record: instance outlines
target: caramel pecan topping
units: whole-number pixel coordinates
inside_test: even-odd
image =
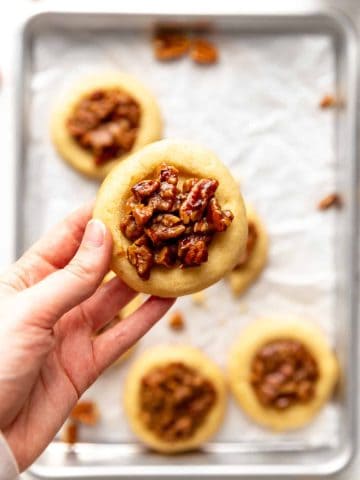
[[[156,59],[163,61],[169,61],[177,59],[184,56],[188,52],[189,48],[189,41],[185,34],[180,31],[174,30],[169,29],[169,30],[164,29],[158,31],[155,35],[153,43],[154,48],[154,52]]]
[[[251,256],[256,244],[258,237],[258,232],[255,223],[251,221],[248,221],[248,235],[247,240],[246,249],[243,255],[235,269],[240,269],[245,266]]]
[[[87,95],[78,102],[67,122],[67,127],[70,134],[80,146],[88,150],[93,154],[95,163],[99,165],[122,154],[129,152],[132,148],[135,141],[139,126],[141,113],[139,104],[130,96],[119,89],[99,89]]]
[[[203,64],[203,65],[216,63],[218,60],[218,54],[217,50],[214,45],[210,42],[206,40],[202,39],[196,39],[192,41],[190,51],[190,55],[193,61],[199,64]]]
[[[341,208],[343,203],[341,198],[339,194],[335,193],[333,193],[328,195],[321,200],[318,205],[318,209],[321,210],[326,210],[332,207]]]
[[[295,404],[308,402],[314,397],[316,385],[319,375],[317,363],[309,351],[301,342],[291,339],[279,339],[264,345],[256,354],[253,360],[251,368],[251,384],[255,391],[257,397],[261,404],[267,407],[280,410],[285,409]]]
[[[211,382],[194,369],[187,366],[180,362],[174,362],[162,367],[156,367],[143,377],[140,390],[140,415],[143,422],[158,438],[169,442],[185,440],[191,437],[203,423],[216,401],[216,390]]]
[[[155,179],[146,179],[133,186],[131,190],[132,194],[125,203],[125,214],[120,223],[120,228],[125,237],[133,243],[128,248],[127,254],[129,262],[135,267],[140,277],[145,280],[149,278],[153,265],[160,265],[170,269],[179,266],[182,268],[198,266],[207,261],[208,257],[208,249],[214,235],[219,232],[224,232],[230,225],[233,219],[233,214],[228,210],[222,210],[215,196],[219,181],[212,179],[205,179],[190,178],[183,181],[182,186],[179,182],[179,172],[172,166],[162,164],[157,172]]]

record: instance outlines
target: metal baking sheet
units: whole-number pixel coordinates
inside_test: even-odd
[[[84,440],[71,453],[61,442],[53,442],[32,468],[32,473],[40,478],[139,477],[226,476],[275,475],[324,475],[341,470],[349,461],[354,447],[355,431],[355,412],[356,304],[354,300],[357,287],[355,275],[357,235],[356,196],[357,181],[355,137],[356,118],[355,113],[357,62],[356,41],[348,19],[335,11],[310,12],[282,15],[150,15],[102,11],[98,12],[61,12],[41,13],[27,19],[22,32],[20,56],[18,119],[19,129],[17,219],[17,254],[24,250],[46,227],[80,201],[93,196],[98,185],[82,178],[55,159],[43,118],[39,113],[50,109],[49,97],[40,93],[49,85],[58,86],[63,49],[80,64],[86,72],[89,58],[98,63],[104,55],[114,67],[126,66],[133,51],[142,52],[139,42],[151,53],[148,39],[153,26],[160,21],[176,21],[192,25],[209,24],[222,55],[235,55],[234,45],[238,42],[251,47],[260,57],[267,42],[286,42],[289,46],[288,59],[283,59],[283,81],[290,81],[292,52],[299,52],[299,43],[306,49],[307,39],[314,38],[326,43],[333,55],[333,85],[345,104],[332,117],[334,124],[324,131],[334,133],[335,146],[325,146],[334,157],[326,168],[310,152],[304,158],[316,176],[316,169],[324,167],[324,184],[335,187],[345,200],[345,206],[338,214],[330,214],[327,225],[320,225],[319,239],[334,242],[328,246],[334,254],[332,297],[325,300],[333,321],[319,320],[335,344],[344,374],[343,381],[336,399],[324,413],[331,422],[336,421],[336,428],[324,431],[324,417],[302,432],[278,436],[249,425],[238,409],[232,404],[223,429],[216,438],[199,452],[168,458],[148,452],[138,445],[126,428],[116,436],[110,429],[119,418],[108,417],[109,434],[106,438],[103,431],[84,431]],[[166,117],[167,134],[200,140],[217,150],[224,149],[224,141],[236,142],[239,136],[235,128],[227,138],[219,122],[214,121],[214,136],[202,136],[201,125],[190,125],[186,114],[190,100],[186,101],[188,67],[185,63],[171,67],[177,69],[170,87],[175,93],[163,99],[161,89],[157,90],[164,111],[170,111],[178,96],[182,94],[184,112],[175,121]],[[253,181],[246,163],[241,161],[228,143],[225,160],[242,183],[246,197],[251,199],[269,225],[271,235],[281,239],[281,219],[271,215],[270,209],[277,196],[295,194],[291,186],[281,185],[282,179],[267,171],[261,175],[273,181],[275,187],[267,199],[253,192]],[[193,343],[212,353],[213,336],[218,329],[226,329],[227,335],[220,335],[220,347],[224,352],[237,326],[221,317],[200,341],[193,340],[191,330],[186,334]],[[259,311],[256,298],[266,298],[267,281],[254,288],[252,292],[233,305],[231,317],[246,316],[250,319]],[[304,261],[309,258],[316,268],[309,274],[319,275],[319,290],[294,301],[295,314],[304,311],[302,302],[311,309],[312,298],[323,293],[321,284],[328,265],[321,265],[308,249],[306,242],[298,244],[304,249]],[[221,284],[207,291],[208,309],[196,314],[204,325],[220,297],[226,305],[232,301],[225,286]],[[218,72],[224,100],[233,94],[241,64],[234,61],[231,69]],[[113,395],[117,398],[123,371],[112,371],[93,388],[92,394],[96,396],[116,380]],[[166,339],[166,326],[163,321],[146,339],[140,349],[145,347],[147,342]],[[161,82],[158,64],[146,71],[147,83]],[[275,259],[281,257],[283,247],[290,257],[292,247],[274,240]],[[266,170],[266,148],[252,159],[259,162],[259,171]],[[119,35],[119,57],[113,56],[110,40],[114,34]],[[50,43],[55,54],[49,61],[38,53]],[[269,300],[270,308],[279,308],[282,294]],[[264,104],[275,101],[268,92],[252,92],[263,95]],[[191,299],[183,299],[180,307],[191,311]],[[170,65],[163,65],[163,75],[171,75]],[[245,133],[249,137],[262,135],[250,129]],[[72,72],[67,71],[64,83],[72,80]],[[202,84],[204,99],[211,92]],[[238,106],[251,110],[251,101]],[[276,80],[271,84],[271,70],[268,85],[281,86]],[[302,126],[294,120],[294,133]],[[298,135],[309,141],[305,130]],[[251,155],[245,148],[243,156]]]

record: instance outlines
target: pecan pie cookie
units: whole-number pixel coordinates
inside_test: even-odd
[[[268,237],[265,229],[259,217],[251,206],[246,203],[246,213],[248,221],[248,237],[245,251],[232,271],[228,274],[228,279],[232,291],[235,296],[241,295],[258,277],[260,275],[266,264],[268,256]]]
[[[156,101],[152,94],[140,83],[135,79],[125,74],[117,72],[112,72],[84,80],[59,103],[52,116],[51,130],[53,142],[61,156],[72,166],[85,175],[100,179],[104,178],[114,165],[139,148],[160,138],[162,129],[162,123],[159,109]]]
[[[226,391],[224,379],[220,369],[201,352],[195,348],[187,346],[172,345],[155,347],[142,354],[131,368],[125,385],[124,396],[125,411],[133,431],[147,446],[164,453],[174,453],[194,449],[200,446],[216,433],[220,425],[224,415],[226,404]]]
[[[196,292],[216,282],[233,268],[245,249],[247,234],[247,223],[242,199],[235,181],[229,172],[213,153],[194,144],[168,140],[162,140],[146,147],[119,164],[104,181],[97,196],[94,217],[102,220],[111,231],[114,243],[111,267],[129,286],[138,291],[164,297],[175,297]]]
[[[230,386],[238,403],[251,418],[260,424],[277,431],[291,430],[303,426],[311,420],[332,394],[338,378],[338,367],[336,358],[326,341],[322,332],[313,325],[303,320],[297,319],[284,320],[268,318],[257,321],[245,330],[231,351],[228,371]]]

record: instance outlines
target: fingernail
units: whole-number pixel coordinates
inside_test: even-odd
[[[84,235],[84,243],[92,246],[99,247],[103,245],[106,231],[105,225],[101,221],[96,219],[93,219],[88,222]]]

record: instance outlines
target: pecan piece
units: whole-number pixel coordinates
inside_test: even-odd
[[[159,194],[154,194],[150,199],[148,205],[152,206],[155,212],[156,211],[160,211],[167,212],[172,210],[175,203],[171,200],[166,200],[162,198]]]
[[[321,200],[318,205],[318,209],[321,210],[326,210],[332,207],[341,208],[343,203],[342,199],[338,193],[333,193],[328,195]]]
[[[97,424],[99,420],[100,414],[97,406],[95,402],[88,400],[80,400],[75,406],[72,410],[70,416],[71,419],[79,422],[83,424],[93,426]]]
[[[184,193],[189,193],[192,188],[199,180],[198,178],[192,178],[184,180],[182,187],[183,194]]]
[[[195,39],[192,43],[190,53],[190,55],[193,61],[199,64],[205,65],[210,64],[216,63],[218,59],[218,53],[216,47],[210,42],[206,40],[202,39]]]
[[[120,223],[120,228],[122,232],[126,238],[133,241],[143,234],[143,227],[138,225],[135,220],[132,214],[129,214],[123,218]]]
[[[183,33],[174,31],[159,31],[156,35],[153,43],[154,49],[154,53],[156,58],[161,61],[169,61],[177,59],[185,55],[189,48],[189,41]]]
[[[175,167],[164,164],[162,164],[160,168],[160,181],[162,182],[166,182],[175,185],[177,185],[178,181],[178,171]]]
[[[220,206],[217,200],[214,197],[210,199],[207,211],[207,220],[213,227],[216,232],[222,232],[226,230],[230,225],[233,219],[233,214],[228,210],[223,211]]]
[[[168,268],[170,268],[174,266],[176,262],[177,258],[177,249],[175,245],[166,245],[157,251],[155,253],[154,259],[156,264],[164,266]]]
[[[143,180],[134,185],[131,190],[137,199],[141,201],[143,199],[149,197],[160,188],[160,182],[157,180]]]
[[[197,266],[204,262],[206,262],[208,258],[208,241],[205,236],[201,235],[197,235],[193,234],[186,237],[181,240],[178,245],[178,256],[181,262],[183,267]]]
[[[138,204],[133,207],[132,213],[137,225],[142,226],[146,224],[151,218],[153,214],[153,206],[149,205]]]
[[[208,204],[210,199],[214,194],[218,186],[218,181],[213,179],[201,179],[193,185],[186,199],[182,204],[179,210],[180,217],[185,225],[186,225],[192,221],[193,222],[200,220]]]
[[[336,106],[337,102],[335,96],[330,94],[327,94],[323,96],[319,104],[319,107],[322,109],[330,108]]]
[[[183,329],[185,325],[184,319],[183,316],[180,311],[176,311],[172,313],[169,319],[169,325],[173,330],[177,330],[178,331]]]
[[[152,251],[150,249],[147,245],[147,240],[145,235],[141,237],[128,247],[127,254],[129,262],[135,267],[140,278],[144,280],[149,279],[151,269],[153,265],[154,260]]]
[[[145,232],[151,240],[154,245],[158,245],[167,240],[176,238],[182,235],[185,230],[185,226],[180,223],[182,221],[174,215],[168,214],[163,214],[156,217],[155,222],[149,227],[145,229]]]

